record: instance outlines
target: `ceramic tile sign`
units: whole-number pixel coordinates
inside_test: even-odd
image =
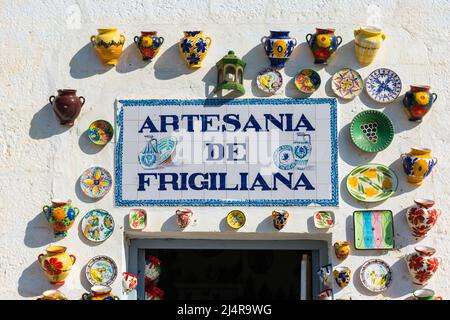
[[[117,206],[314,206],[338,206],[338,182],[337,103],[335,98],[309,99],[287,99],[244,99],[172,100],[117,100],[115,184],[115,202]]]

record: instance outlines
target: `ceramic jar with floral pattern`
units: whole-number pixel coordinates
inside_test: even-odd
[[[349,283],[351,278],[351,269],[345,266],[339,266],[334,269],[333,273],[336,284],[341,288],[345,288]]]
[[[408,224],[413,232],[413,236],[417,238],[424,238],[436,223],[438,218],[441,214],[441,210],[436,208],[434,205],[436,203],[432,200],[426,199],[414,199],[415,205],[409,208],[406,212],[406,216]]]
[[[427,114],[432,107],[437,98],[437,93],[430,93],[430,86],[423,85],[421,86],[414,85],[416,86],[411,85],[409,90],[405,95],[403,101],[404,109],[410,121],[421,122],[423,117]]]
[[[434,248],[426,246],[416,246],[414,253],[409,254],[405,257],[408,269],[411,276],[414,284],[421,285],[425,285],[437,271],[440,263],[438,258],[433,255],[437,252]]]
[[[329,58],[333,56],[338,48],[342,41],[342,37],[334,35],[335,29],[328,29],[316,28],[316,33],[312,34],[307,34],[306,40],[313,54],[315,60],[314,61],[315,64],[327,64]]]
[[[289,213],[285,210],[274,210],[272,213],[272,218],[274,227],[278,230],[281,230],[287,223],[287,221],[289,217]]]
[[[90,293],[84,293],[82,296],[82,300],[119,300],[119,297],[116,296],[111,293],[113,289],[108,286],[99,285],[91,286]]]
[[[123,46],[125,42],[125,36],[119,32],[117,28],[102,28],[97,30],[99,35],[93,35],[90,39],[93,46],[96,52],[99,57],[105,64],[112,65],[116,65],[118,62],[118,60],[122,53]]]
[[[182,229],[186,228],[189,224],[190,224],[193,213],[191,210],[185,208],[181,208],[176,210],[177,222],[178,226]]]
[[[212,42],[211,38],[203,35],[203,31],[185,31],[184,36],[179,43],[179,49],[182,56],[186,62],[189,67],[198,68],[202,66],[202,62],[206,56],[207,53]]]
[[[52,225],[55,237],[65,237],[68,231],[72,226],[75,220],[79,213],[79,209],[71,205],[71,200],[63,201],[64,200],[51,199],[52,206],[45,205],[42,210],[46,217],[48,222]]]
[[[345,260],[349,254],[350,252],[351,245],[350,242],[346,241],[339,241],[335,243],[334,244],[334,248],[336,256],[339,260]]]
[[[142,31],[140,36],[135,36],[134,41],[138,48],[142,56],[144,61],[148,60],[151,61],[157,54],[164,41],[164,37],[158,37],[156,31]]]
[[[407,180],[409,183],[418,185],[422,184],[424,180],[431,172],[434,167],[437,163],[437,158],[431,157],[431,149],[426,148],[422,148],[412,147],[410,152],[406,154],[402,154],[401,157],[403,169],[407,176]]]
[[[297,44],[297,40],[289,36],[290,31],[270,31],[270,36],[266,36],[262,37],[261,42],[273,68],[283,68],[287,60],[288,60]]]
[[[72,267],[76,260],[75,256],[66,252],[67,248],[63,246],[51,246],[46,249],[47,254],[40,254],[38,257],[38,261],[43,271],[51,284],[56,285],[63,285],[65,280],[69,274]]]

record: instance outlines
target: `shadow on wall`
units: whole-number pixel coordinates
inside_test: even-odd
[[[338,71],[343,68],[349,68],[357,71],[359,69],[363,67],[357,62],[355,54],[355,45],[354,40],[351,41],[346,43],[338,47],[338,48],[334,56],[329,59],[329,63],[325,67],[326,72],[332,76]]]
[[[294,77],[298,74],[300,70],[305,68],[312,69],[318,72],[318,71],[324,67],[324,65],[314,64],[314,58],[308,44],[306,42],[302,42],[295,48],[290,58],[286,63],[286,65],[284,69],[285,73],[288,77]]]
[[[175,78],[192,73],[200,68],[191,68],[187,66],[183,58],[181,58],[180,53],[178,47],[178,42],[170,47],[166,50],[160,53],[156,58],[154,66],[155,73],[155,77],[160,80],[166,80]]]
[[[77,79],[81,79],[90,77],[98,74],[102,74],[114,68],[114,66],[110,65],[103,64],[97,55],[91,43],[89,42],[76,53],[72,58],[69,64],[70,68],[70,74],[73,78]]]
[[[29,136],[33,139],[37,140],[49,138],[56,135],[63,133],[72,127],[68,126],[60,125],[60,122],[53,110],[52,104],[46,103],[38,112],[34,114],[32,119],[30,123]]]
[[[389,165],[389,167],[392,171],[396,173],[398,180],[398,186],[397,190],[393,195],[392,197],[397,197],[401,196],[406,193],[410,193],[411,192],[419,187],[419,185],[415,185],[407,182],[406,174],[404,173],[403,169],[402,160],[399,158]]]
[[[78,142],[80,149],[86,154],[95,154],[102,150],[106,145],[98,145],[93,143],[89,138],[88,131],[90,130],[86,129],[80,136]]]
[[[81,175],[80,175],[75,183],[75,187],[74,185],[76,195],[79,200],[85,203],[94,203],[102,198],[99,199],[91,198],[84,194],[82,190],[80,185]]]
[[[36,257],[36,261],[34,261],[31,265],[24,269],[18,281],[18,291],[19,295],[25,298],[37,297],[37,296],[41,295],[43,291],[51,289],[57,289],[59,286],[53,286],[49,283],[44,274]]]
[[[55,238],[50,224],[48,223],[44,213],[41,211],[31,220],[27,224],[25,232],[24,243],[27,247],[32,248],[37,248],[50,245],[48,244],[56,242],[62,238]]]
[[[84,265],[80,271],[80,282],[83,288],[88,292],[90,292],[91,287],[93,286],[88,280],[86,276],[86,268],[89,262],[85,264]]]
[[[124,49],[116,67],[117,73],[126,73],[135,71],[139,69],[145,68],[151,61],[144,61],[135,43],[133,43]]]

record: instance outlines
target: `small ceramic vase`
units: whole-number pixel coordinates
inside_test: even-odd
[[[355,52],[357,60],[360,64],[365,66],[371,64],[376,56],[378,51],[386,37],[379,28],[371,26],[361,26],[359,30],[354,30],[355,42]]]
[[[122,277],[122,283],[123,291],[126,293],[128,293],[136,289],[138,281],[138,277],[135,275],[127,272],[123,272]]]
[[[157,54],[164,41],[164,37],[158,37],[156,31],[142,31],[140,36],[135,36],[134,41],[138,48],[142,56],[144,61],[151,61]]]
[[[422,85],[423,86],[414,85],[416,86],[411,85],[409,91],[405,95],[403,101],[404,109],[410,121],[421,122],[423,117],[427,114],[432,107],[437,98],[437,93],[430,93],[430,86]]]
[[[186,62],[189,67],[198,68],[202,66],[202,62],[206,55],[212,42],[211,38],[203,35],[203,31],[185,31],[184,36],[179,43],[179,49],[182,56]]]
[[[342,260],[346,259],[350,252],[351,244],[347,241],[341,241],[334,243],[334,248],[336,256],[339,260]]]
[[[343,39],[339,36],[334,36],[335,29],[326,29],[316,28],[316,33],[312,34],[307,34],[306,40],[313,54],[315,60],[314,61],[315,64],[328,64],[328,59],[332,57],[341,43]]]
[[[327,265],[320,267],[320,268],[317,272],[322,284],[325,286],[330,287],[332,286],[332,277],[331,279],[332,271],[332,266],[331,264],[327,264]]]
[[[285,210],[274,210],[272,213],[273,224],[275,228],[275,229],[280,230],[285,226],[289,217],[289,213]]]
[[[69,274],[73,264],[75,263],[76,259],[74,255],[66,253],[67,248],[63,246],[51,246],[46,249],[47,254],[40,254],[38,257],[38,261],[43,271],[51,284],[56,285],[63,285],[65,280]]]
[[[420,148],[412,147],[410,152],[406,154],[402,154],[401,157],[403,169],[407,177],[407,181],[412,184],[421,185],[426,177],[430,174],[432,170],[437,163],[437,158],[435,158],[430,155],[432,149],[424,148]]]
[[[142,230],[146,227],[147,219],[147,214],[145,210],[143,209],[132,209],[129,214],[129,224],[131,229],[136,230]]]
[[[97,53],[99,57],[105,64],[112,65],[116,65],[118,62],[118,58],[121,56],[124,43],[125,43],[125,36],[119,32],[117,28],[104,28],[102,29],[98,29],[98,35],[94,35],[90,37],[91,42]]]
[[[108,286],[98,285],[96,285],[91,287],[90,293],[84,293],[82,296],[82,300],[119,300],[119,297],[116,296],[111,293],[112,289]]]
[[[425,285],[437,271],[440,263],[438,258],[433,256],[436,252],[435,248],[424,246],[415,246],[415,252],[405,256],[406,263],[414,284],[421,285]]]
[[[333,292],[331,288],[326,288],[320,292],[318,296],[319,300],[333,300]]]
[[[51,199],[52,206],[45,205],[42,210],[46,217],[48,222],[52,225],[55,237],[63,237],[67,236],[67,232],[72,226],[75,220],[79,213],[79,209],[75,207],[71,206],[71,201],[70,199],[66,201],[55,199]]]
[[[333,273],[336,283],[340,288],[344,288],[349,284],[351,277],[351,272],[350,268],[343,266],[339,266],[341,267],[336,267]]]
[[[61,125],[66,125],[71,126],[74,124],[74,120],[79,116],[81,109],[85,102],[85,98],[81,96],[79,97],[76,96],[76,89],[59,89],[56,97],[53,95],[49,97],[49,101],[52,106],[55,113],[59,120]]]
[[[288,60],[297,44],[297,40],[289,36],[290,31],[270,31],[270,36],[266,36],[262,37],[261,42],[273,68],[283,68],[287,60]]]
[[[417,238],[424,238],[436,223],[438,218],[441,214],[441,210],[434,207],[434,201],[427,199],[414,199],[415,205],[409,208],[406,212],[406,216],[408,224],[413,232],[413,236]]]
[[[191,221],[191,220],[193,213],[191,210],[185,208],[181,208],[181,209],[176,210],[177,219],[177,223],[180,228],[183,229],[187,227]]]
[[[47,290],[42,293],[42,295],[36,300],[68,300],[68,298],[58,290]]]

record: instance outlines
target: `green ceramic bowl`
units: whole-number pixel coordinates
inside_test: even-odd
[[[367,110],[360,113],[353,118],[350,128],[351,139],[358,148],[364,151],[372,153],[381,151],[387,148],[393,140],[394,134],[394,128],[391,120],[384,113],[374,110]]]

